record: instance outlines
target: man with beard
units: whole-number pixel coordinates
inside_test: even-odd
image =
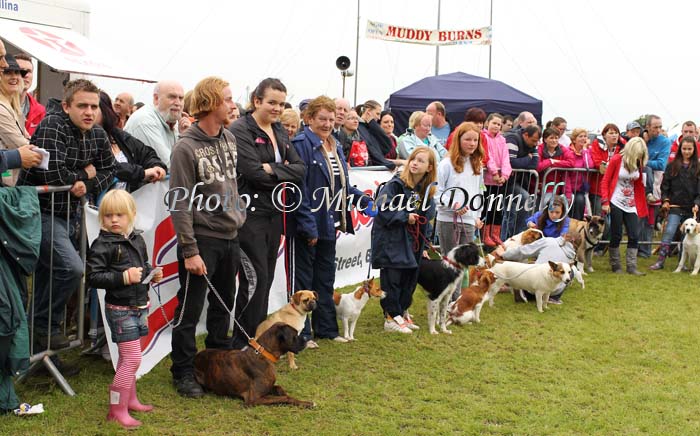
[[[183,86],[175,81],[161,81],[155,85],[153,96],[153,105],[142,108],[133,114],[126,123],[124,130],[155,150],[163,163],[170,168],[170,157],[172,149],[180,134],[184,132],[191,124],[190,120],[186,117],[182,117],[184,94]]]

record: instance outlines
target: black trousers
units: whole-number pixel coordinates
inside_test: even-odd
[[[619,247],[623,234],[623,223],[627,232],[628,238],[628,247],[633,249],[638,248],[639,222],[638,214],[634,213],[629,213],[625,212],[614,205],[610,203],[610,228],[611,232],[610,243],[610,247],[615,248]]]
[[[392,317],[402,315],[412,305],[412,298],[416,288],[419,272],[419,267],[402,269],[394,268],[382,268],[380,271],[380,286],[387,296],[379,301],[385,315]],[[417,253],[415,253],[417,264],[420,264],[420,260],[422,256],[422,249]]]
[[[172,349],[171,358],[173,363],[171,370],[173,377],[177,379],[193,372],[193,362],[197,349],[195,337],[197,324],[203,309],[205,298],[208,298],[208,306],[206,322],[207,334],[205,348],[228,349],[232,348],[232,339],[228,334],[230,319],[229,310],[232,310],[236,284],[236,276],[239,265],[239,239],[228,240],[197,236],[197,242],[201,257],[206,266],[209,279],[224,301],[225,309],[211,290],[207,296],[207,283],[204,277],[190,274],[189,287],[186,292],[187,271],[181,251],[178,246],[177,254],[178,260],[180,288],[177,295],[179,301],[175,311],[174,322],[177,323],[182,312],[182,322],[172,331]]]
[[[332,339],[339,335],[333,296],[335,276],[335,262],[336,240],[318,240],[314,247],[308,245],[306,238],[296,237],[294,241],[294,258],[295,290],[315,290],[318,294],[318,305],[311,315],[311,325],[315,337]],[[310,332],[307,325],[301,334],[306,339],[310,339]]]
[[[236,310],[235,315],[238,322],[249,335],[253,337],[258,326],[267,316],[270,289],[272,285],[280,244],[280,240],[282,233],[282,215],[277,214],[272,216],[263,216],[249,215],[244,225],[239,232],[239,239],[241,250],[241,263],[238,294],[236,298]],[[240,349],[248,345],[246,336],[241,332],[239,326],[234,323],[234,331],[233,348]]]

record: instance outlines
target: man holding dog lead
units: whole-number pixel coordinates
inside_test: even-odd
[[[228,332],[236,285],[235,280],[239,263],[239,248],[238,231],[245,221],[245,207],[240,205],[236,179],[237,150],[235,137],[224,127],[232,122],[228,118],[232,101],[229,83],[217,77],[209,77],[200,81],[194,88],[192,100],[192,113],[198,121],[183,133],[173,149],[171,160],[171,187],[167,200],[177,238],[178,273],[181,287],[177,294],[179,302],[175,312],[172,336],[171,371],[177,392],[184,397],[198,398],[203,396],[203,390],[194,377],[194,358],[197,352],[195,333],[208,289],[207,277],[227,307],[225,308],[211,290],[209,293],[206,326],[208,334],[205,343],[206,348],[229,349],[233,346]]]

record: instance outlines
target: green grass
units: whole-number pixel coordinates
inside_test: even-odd
[[[207,395],[202,401],[179,398],[171,384],[168,358],[138,382],[141,398],[158,406],[154,413],[137,415],[145,423],[137,434],[158,435],[593,435],[700,435],[700,362],[698,358],[700,290],[697,277],[669,272],[678,260],[670,259],[665,270],[639,278],[608,273],[607,259],[595,259],[596,273],[587,276],[585,291],[576,284],[564,295],[565,304],[551,307],[545,314],[537,314],[534,304],[514,305],[511,294],[499,294],[495,307],[483,307],[481,324],[453,328],[454,335],[431,336],[425,328],[410,336],[383,332],[379,302],[371,300],[358,324],[355,343],[343,344],[320,340],[320,349],[304,351],[296,358],[301,370],[291,372],[284,361],[278,364],[278,381],[292,396],[317,402],[317,409],[303,410],[287,406],[244,408],[240,400]],[[69,381],[79,395],[69,399],[50,379],[37,377],[18,387],[21,400],[45,404],[45,414],[26,418],[0,417],[0,433],[8,435],[121,434],[117,424],[106,423],[107,389],[113,375],[110,365],[101,359],[68,357],[83,367],[82,375]],[[412,312],[419,326],[426,324],[425,296],[418,290]],[[651,260],[641,262],[640,268],[646,271]]]

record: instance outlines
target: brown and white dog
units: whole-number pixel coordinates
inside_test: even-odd
[[[503,243],[505,250],[529,244],[545,236],[541,230],[534,228],[530,228],[509,238]]]
[[[485,267],[470,269],[470,280],[473,284],[468,287],[462,288],[461,293],[457,300],[450,304],[448,319],[448,325],[452,324],[461,325],[474,322],[480,323],[480,312],[483,305],[488,298],[488,291],[496,279],[495,275]]]
[[[570,264],[561,262],[552,262],[537,264],[525,264],[517,262],[504,261],[493,265],[490,270],[495,275],[496,279],[488,291],[488,299],[492,307],[494,298],[503,285],[507,285],[514,289],[523,289],[535,293],[538,311],[542,313],[546,309],[550,294],[560,287],[568,285],[573,278],[573,272]]]
[[[700,224],[693,218],[688,218],[681,224],[681,231],[684,236],[682,244],[683,250],[679,264],[674,273],[681,272],[687,261],[692,267],[691,275],[697,275],[700,270]]]
[[[267,319],[260,324],[256,330],[255,337],[257,338],[273,325],[279,322],[287,324],[296,329],[298,334],[302,331],[307,317],[310,312],[316,309],[318,298],[317,292],[306,290],[298,290],[292,297],[291,302],[269,315]],[[291,352],[287,354],[290,369],[298,369],[295,360],[295,354]]]
[[[569,233],[577,233],[581,235],[582,240],[577,250],[577,261],[583,264],[583,274],[590,272],[594,272],[592,265],[592,258],[594,249],[603,236],[605,228],[605,219],[599,216],[587,216],[582,220],[570,219],[569,228]]]
[[[355,341],[354,334],[356,324],[362,310],[371,297],[373,297],[381,299],[385,297],[385,293],[380,288],[379,284],[374,281],[374,277],[365,281],[352,292],[343,294],[334,291],[333,297],[336,308],[337,317],[342,321],[344,330],[343,337],[350,341]]]

